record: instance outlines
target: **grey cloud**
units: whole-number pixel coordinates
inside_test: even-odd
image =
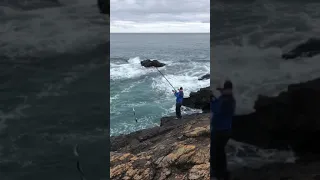
[[[120,20],[139,22],[148,23],[146,22],[167,21],[178,21],[185,22],[196,21],[206,23],[210,22],[210,0],[199,0],[195,1],[187,0],[111,0],[111,21]]]

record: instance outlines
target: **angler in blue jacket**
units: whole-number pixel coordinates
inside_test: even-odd
[[[179,120],[180,119],[182,118],[181,113],[181,108],[183,100],[184,95],[183,93],[183,89],[184,88],[180,87],[179,91],[173,90],[172,91],[174,94],[176,98],[176,116]]]
[[[221,93],[220,97],[216,97],[212,94],[210,98],[211,113],[212,113],[210,122],[211,134],[210,157],[210,173],[211,177],[217,177],[215,178],[220,179],[229,180],[229,173],[227,169],[227,162],[225,150],[226,145],[231,136],[232,120],[233,116],[235,112],[236,102],[232,92],[233,86],[232,81],[226,81],[223,88],[217,88]]]

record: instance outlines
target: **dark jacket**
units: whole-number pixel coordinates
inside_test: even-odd
[[[221,95],[220,97],[216,98],[211,98],[210,106],[212,115],[211,118],[211,122],[210,124],[212,129],[217,131],[222,130],[231,130],[232,126],[232,119],[234,115],[235,112],[236,102],[233,96],[234,95]]]
[[[183,95],[183,91],[177,91],[179,92],[175,92],[174,94],[176,97],[176,103],[182,104],[184,93]]]

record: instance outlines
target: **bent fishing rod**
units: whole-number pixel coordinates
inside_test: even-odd
[[[165,79],[175,91],[176,91],[176,90],[172,84],[170,82],[160,70],[156,67],[155,67],[157,70]]]
[[[155,67],[157,70],[165,79],[175,91],[176,91],[176,90],[172,84],[170,82],[160,70],[156,67]],[[138,122],[138,118],[136,116],[136,112],[133,106],[132,111],[133,109],[133,115],[136,122],[137,124]]]

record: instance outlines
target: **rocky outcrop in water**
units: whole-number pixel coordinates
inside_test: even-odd
[[[281,93],[276,97],[259,96],[255,104],[255,112],[244,115],[238,115],[234,117],[233,126],[233,139],[255,145],[259,147],[266,148],[288,149],[288,146],[292,148],[300,158],[300,162],[296,164],[269,164],[257,170],[253,170],[249,168],[243,168],[232,170],[232,176],[238,179],[255,180],[259,179],[278,180],[279,178],[294,179],[312,179],[319,178],[320,166],[319,168],[320,154],[320,148],[317,139],[320,135],[319,106],[320,108],[320,78],[308,82],[295,84],[289,86],[287,91]],[[135,132],[128,135],[123,135],[111,138],[111,179],[199,179],[209,179],[209,144],[210,140],[209,119],[210,115],[208,113],[185,115],[182,120],[177,120],[172,117],[165,117],[161,119],[161,126]],[[210,88],[203,88],[207,90],[198,91],[197,96],[204,97],[208,92]],[[307,164],[302,161],[309,162]]]
[[[196,109],[200,109],[204,112],[209,112],[210,110],[210,105],[209,101],[210,99],[210,95],[212,94],[212,90],[211,92],[210,87],[205,87],[207,88],[201,88],[199,91],[195,92],[191,92],[189,97],[188,98],[184,98],[183,102],[183,106],[184,106]]]
[[[157,60],[153,60],[147,59],[148,60],[144,60],[140,62],[141,64],[141,66],[148,67],[162,67],[166,65],[167,64],[162,63]]]
[[[98,0],[98,1],[97,3],[101,14],[108,14],[109,16],[110,12],[110,1],[104,0]]]
[[[203,80],[210,79],[210,74],[206,74],[206,75],[201,76],[203,77],[198,78],[198,80]]]
[[[288,52],[283,54],[282,57],[284,59],[292,59],[300,57],[312,57],[316,55],[320,54],[320,39],[312,38],[305,42],[296,46],[295,48]]]

